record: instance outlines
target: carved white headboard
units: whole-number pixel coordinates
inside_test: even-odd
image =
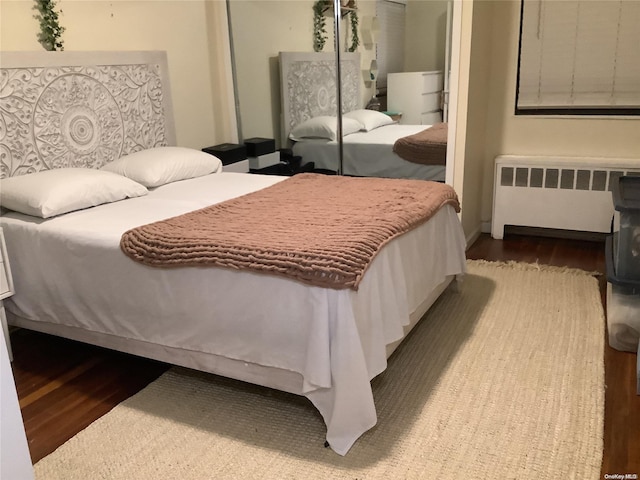
[[[175,144],[175,137],[166,52],[0,52],[0,178],[56,168],[79,166],[97,168],[126,154],[142,149]]]
[[[282,144],[286,146],[289,133],[293,127],[306,120],[317,116],[326,115],[333,116],[337,114],[336,89],[336,61],[334,52],[280,52],[279,57],[282,106]],[[342,100],[343,112],[351,111],[362,107],[361,102],[360,86],[362,82],[360,63],[360,55],[356,53],[341,53]]]

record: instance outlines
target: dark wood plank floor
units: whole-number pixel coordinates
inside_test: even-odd
[[[11,335],[14,352],[13,369],[32,459],[35,463],[119,403],[144,387],[169,368],[166,364],[24,330],[14,330]],[[635,395],[635,354],[617,351],[607,346],[605,351],[606,389],[603,474],[640,474],[640,396]],[[508,235],[501,241],[491,239],[488,235],[482,235],[467,252],[469,258],[474,259],[523,261],[580,268],[590,271],[604,272],[604,245],[598,242],[516,235]],[[605,276],[599,277],[603,299],[606,283]]]
[[[136,393],[162,374],[169,366],[158,362],[35,332],[20,329],[10,332],[14,358],[12,364],[19,401],[32,460],[35,463],[124,400]]]

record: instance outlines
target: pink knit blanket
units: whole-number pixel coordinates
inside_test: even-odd
[[[443,206],[450,203],[459,212],[458,196],[450,186],[430,181],[348,177],[313,174],[299,174],[264,189],[192,212],[132,229],[124,233],[121,239],[121,250],[132,259],[154,267],[214,266],[248,270],[286,276],[309,284],[337,289],[350,288],[356,290],[368,266],[383,246],[394,238],[425,222]]]
[[[415,134],[400,138],[394,143],[393,150],[397,155],[406,160],[415,163],[426,165],[446,165],[448,127],[448,123],[439,123]]]

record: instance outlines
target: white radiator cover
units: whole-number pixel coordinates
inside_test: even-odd
[[[505,225],[523,226],[605,233],[610,232],[614,210],[611,192],[611,187],[619,176],[629,174],[640,174],[640,159],[623,159],[576,157],[525,156],[504,155],[496,157],[495,164],[494,192],[492,222],[492,238],[503,239]]]

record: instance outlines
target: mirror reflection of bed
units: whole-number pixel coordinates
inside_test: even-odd
[[[279,148],[294,147],[295,155],[306,165],[314,164],[317,170],[337,171],[336,162],[322,161],[327,155],[337,159],[339,151],[337,142],[315,141],[292,145],[284,128],[279,56],[280,52],[311,52],[313,33],[313,1],[264,1],[228,0],[236,73],[236,87],[240,136],[248,138],[257,136],[275,138]],[[386,72],[404,72],[440,71],[442,85],[439,94],[447,89],[447,76],[442,73],[448,71],[446,48],[450,6],[446,0],[391,2],[384,0],[357,0],[361,45],[356,49],[361,58],[355,76],[360,94],[358,103],[343,110],[364,109],[376,90],[382,104],[380,110],[388,111],[394,102],[387,103]],[[433,123],[411,122],[416,128],[409,128],[407,111],[400,119],[393,117],[398,123],[393,127],[345,136],[345,149],[359,151],[368,156],[368,161],[359,163],[351,169],[345,167],[342,173],[350,175],[438,179],[444,180],[445,165],[423,165],[412,163],[393,154],[391,142],[403,135],[412,135],[424,130]],[[381,5],[401,6],[406,12],[406,35],[402,35],[404,52],[399,55],[400,62],[385,62],[381,55],[381,43],[371,42],[369,27],[373,18],[380,15]],[[329,15],[325,18],[328,37],[323,53],[335,55],[333,45],[333,20]],[[379,78],[374,83],[367,79],[372,60],[379,60]],[[348,21],[343,20],[341,37],[343,57],[348,38]],[[384,21],[379,29],[384,32]],[[420,103],[419,94],[415,103]],[[326,114],[335,116],[335,111]]]
[[[361,91],[360,55],[356,53],[342,54],[341,59],[342,97],[342,164],[340,169],[338,154],[338,120],[336,115],[334,54],[317,52],[281,52],[279,56],[281,85],[283,145],[290,145],[294,155],[302,158],[303,164],[313,164],[316,169],[341,172],[345,175],[396,178],[410,178],[440,181],[445,180],[447,125],[441,122],[431,125],[421,123],[415,124],[402,124],[390,114],[363,108]],[[437,122],[442,117],[432,117]]]

